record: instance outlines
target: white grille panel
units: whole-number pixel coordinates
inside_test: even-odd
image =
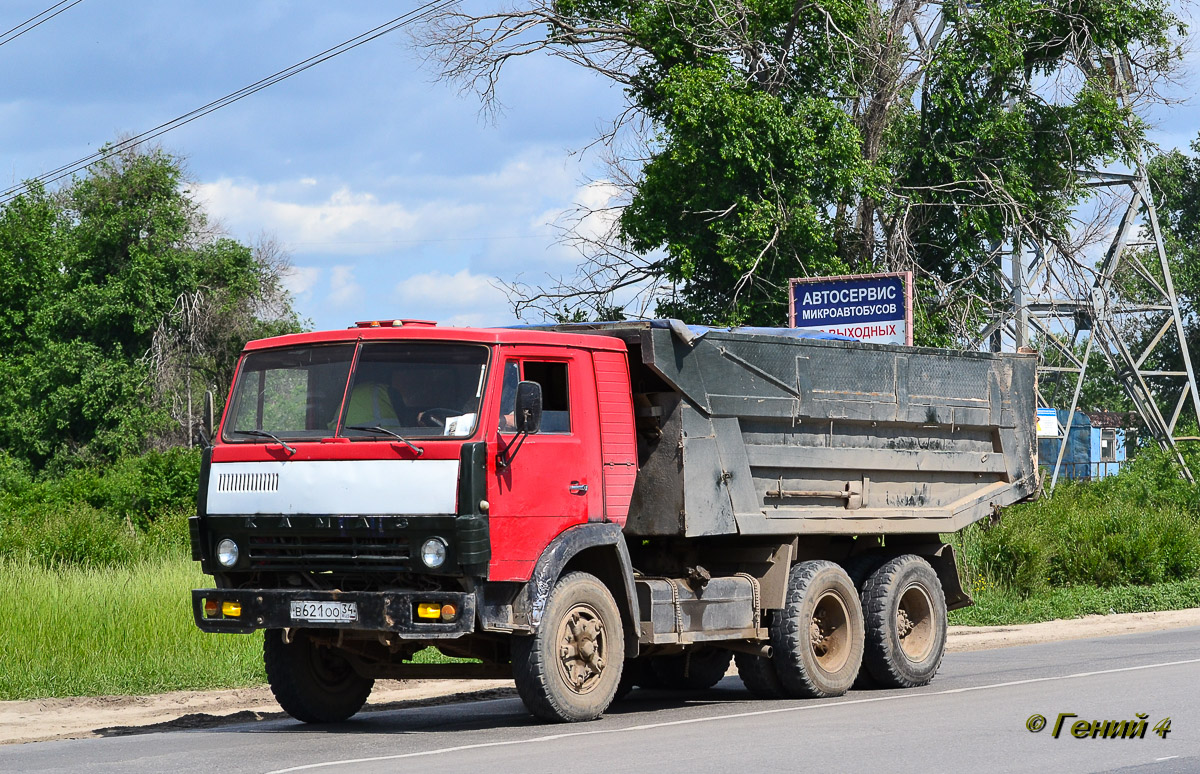
[[[285,514],[352,515],[454,514],[457,498],[459,460],[289,460],[254,462],[214,462],[210,473],[207,497],[207,512],[211,514]]]

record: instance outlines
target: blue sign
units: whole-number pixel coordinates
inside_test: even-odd
[[[791,280],[792,327],[820,330],[866,341],[903,344],[910,343],[908,277],[903,273]]]

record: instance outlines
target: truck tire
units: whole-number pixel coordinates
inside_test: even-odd
[[[728,670],[732,656],[730,651],[713,647],[696,646],[681,654],[653,657],[650,662],[651,669],[661,682],[662,686],[670,690],[706,690],[716,685],[725,675]]]
[[[621,678],[619,682],[613,698],[613,703],[624,700],[631,693],[634,688],[638,686],[636,678],[636,672],[640,666],[638,660],[627,660],[623,666]]]
[[[517,690],[529,711],[537,717],[550,722],[575,722],[597,719],[613,701],[620,681],[624,659],[624,641],[620,614],[611,593],[595,576],[581,572],[571,572],[559,579],[549,596],[540,626],[534,635],[514,637],[512,644],[512,666]]]
[[[330,723],[344,721],[357,713],[370,695],[375,680],[359,675],[345,658],[332,649],[315,643],[304,630],[296,630],[290,643],[284,641],[282,630],[275,629],[264,632],[264,664],[271,690],[281,708],[295,719],[308,723]]]
[[[877,570],[886,561],[886,557],[875,554],[859,554],[843,562],[842,565],[846,572],[857,589],[861,592],[862,587],[867,578]]]
[[[635,659],[627,659],[624,664],[614,701],[624,700],[634,688],[651,689],[660,689],[665,687],[660,679],[651,666],[652,657],[643,656]]]
[[[906,688],[927,685],[938,671],[943,656],[947,633],[947,612],[943,590],[935,572],[925,559],[906,553],[891,560],[878,569],[865,582],[861,596],[867,624],[864,665],[871,676],[881,687]]]
[[[825,698],[843,695],[851,688],[859,672],[863,655],[865,626],[858,592],[844,569],[833,562],[821,560],[798,563],[790,571],[785,607],[774,619],[771,629],[774,666],[788,698]]]
[[[739,676],[746,688],[755,698],[771,700],[786,698],[787,694],[779,678],[772,659],[739,652],[734,656]]]
[[[860,593],[865,582],[879,567],[887,561],[887,557],[871,553],[857,555],[843,562],[842,565],[853,582],[855,587]],[[856,690],[869,690],[881,687],[869,673],[864,658],[864,662],[852,687]],[[866,614],[866,608],[863,604],[864,618]]]

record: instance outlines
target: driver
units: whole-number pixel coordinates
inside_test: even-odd
[[[420,372],[404,365],[394,367],[391,373],[389,394],[391,404],[402,426],[413,427],[421,425],[426,406],[422,406],[419,398],[426,390]]]

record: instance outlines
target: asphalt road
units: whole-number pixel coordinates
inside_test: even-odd
[[[728,677],[712,691],[686,695],[637,690],[596,723],[552,727],[533,722],[517,699],[501,699],[364,714],[341,725],[317,728],[291,721],[270,721],[208,729],[0,747],[0,772],[313,772],[317,773],[435,771],[439,774],[496,774],[666,772],[1011,772],[1196,772],[1200,764],[1200,627],[947,655],[939,676],[926,688],[904,691],[856,691],[836,700],[767,702],[750,699],[737,678]],[[1138,712],[1148,717],[1144,739],[1074,739],[1069,730],[1076,720],[1134,720]],[[1048,718],[1044,730],[1032,734],[1025,726],[1033,713]],[[1162,739],[1152,728],[1165,717],[1171,718],[1170,732]],[[1078,715],[1065,720],[1057,739],[1052,733],[1060,712]]]

